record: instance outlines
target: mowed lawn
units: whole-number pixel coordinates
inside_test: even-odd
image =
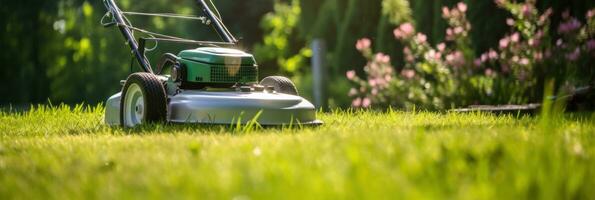
[[[476,113],[467,114],[389,111],[385,112],[357,111],[339,111],[318,116],[327,123],[319,127],[279,127],[273,128],[185,125],[156,125],[133,129],[110,128],[102,123],[103,108],[40,107],[29,112],[19,114],[4,112],[0,113],[0,199],[127,199],[131,198],[200,199],[418,199],[454,198],[459,199],[512,199],[527,198],[550,199],[595,199],[595,114],[571,114],[548,120],[527,116],[500,116]]]

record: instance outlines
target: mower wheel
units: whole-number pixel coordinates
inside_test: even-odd
[[[274,90],[279,93],[294,95],[298,96],[298,92],[295,85],[294,84],[291,80],[285,77],[279,76],[271,76],[264,78],[260,83],[260,85],[274,87]]]
[[[140,72],[131,74],[127,79],[122,91],[120,109],[120,122],[123,127],[134,127],[141,124],[150,123],[157,123],[165,121],[166,117],[167,101],[166,103],[167,96],[164,87],[159,79],[154,74],[148,73]]]

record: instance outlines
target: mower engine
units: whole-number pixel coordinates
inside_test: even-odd
[[[235,49],[208,47],[194,49],[181,51],[178,55],[177,61],[178,65],[173,67],[172,72],[172,79],[176,82],[180,83],[180,88],[187,89],[202,89],[207,87],[214,88],[228,88],[236,84],[245,84],[245,85],[258,83],[258,67],[253,55]]]

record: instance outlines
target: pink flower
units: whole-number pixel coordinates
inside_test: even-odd
[[[530,64],[530,63],[529,59],[525,58],[522,58],[519,62],[520,64],[526,66]]]
[[[450,12],[449,8],[445,6],[446,7],[442,7],[442,13],[444,17],[449,17],[450,13]]]
[[[464,29],[462,27],[458,26],[459,27],[455,27],[454,32],[455,34],[459,34],[463,33]]]
[[[483,64],[481,59],[475,59],[474,61],[474,65],[477,67],[479,67]]]
[[[375,79],[372,79],[368,80],[368,82],[371,87],[375,87],[377,85],[377,81]]]
[[[498,58],[498,53],[494,50],[490,49],[489,54],[488,52],[488,57],[492,60],[494,60]]]
[[[418,43],[425,43],[427,41],[427,37],[426,35],[422,33],[418,33],[416,36],[416,39]]]
[[[508,47],[509,41],[508,37],[506,37],[504,38],[499,41],[499,45],[501,49],[504,49]]]
[[[507,18],[506,20],[506,24],[510,26],[513,26],[515,23],[514,19],[510,18]]]
[[[465,65],[465,59],[463,54],[461,51],[457,51],[455,52],[450,54],[446,56],[446,59],[448,64],[454,67],[463,67],[461,66]]]
[[[353,70],[349,70],[351,71],[347,71],[346,74],[347,79],[352,80],[354,80],[356,76],[356,72]]]
[[[415,29],[411,23],[405,23],[401,25],[400,24],[400,29],[407,35],[412,35],[415,30]]]
[[[386,85],[384,79],[379,77],[380,78],[376,78],[374,79],[376,83],[376,85],[380,87],[381,88],[382,88]],[[375,87],[374,89],[376,89]]]
[[[485,53],[481,55],[480,60],[479,58],[480,63],[487,62],[489,60],[489,56],[488,53]]]
[[[442,56],[442,53],[438,52],[434,54],[434,59],[436,60],[440,60]]]
[[[454,30],[453,32],[452,28],[447,28],[446,31],[446,39],[449,40],[454,40]]]
[[[408,55],[407,57],[406,55],[406,60],[407,62],[411,62],[415,61],[415,59],[412,55]]]
[[[411,54],[412,53],[410,48],[409,47],[405,47],[403,50],[403,53],[406,54]]]
[[[377,88],[373,88],[371,92],[372,95],[375,96],[378,94],[378,89]]]
[[[366,98],[363,99],[361,105],[362,107],[367,108],[371,106],[371,101],[370,99],[366,97]]]
[[[518,32],[515,32],[515,34],[514,32],[512,36],[511,34],[510,40],[511,38],[511,42],[515,43],[519,42],[520,38],[520,34]]]
[[[379,67],[379,66],[377,62],[373,62],[369,64],[369,69],[371,69],[373,71],[377,70]]]
[[[516,63],[518,63],[520,59],[519,56],[516,55],[512,57],[512,61]]]
[[[402,31],[397,28],[398,29],[394,29],[393,33],[395,37],[395,38],[400,39],[404,39],[405,37],[403,35]]]
[[[415,31],[415,29],[411,23],[403,23],[405,24],[401,24],[398,28],[394,30],[394,34],[397,39],[407,39],[411,37]]]
[[[386,73],[388,74],[392,74],[393,70],[393,68],[389,67],[387,68],[385,68]]]
[[[414,70],[408,69],[404,69],[401,71],[401,75],[407,79],[411,79],[415,77],[416,73]]]
[[[363,38],[359,40],[356,43],[356,49],[360,51],[364,51],[362,50],[366,49],[370,48],[371,44],[371,43],[370,39],[366,38]]]
[[[384,78],[386,82],[390,82],[392,80],[392,76],[390,75],[385,75]]]
[[[533,9],[531,5],[527,3],[528,4],[524,4],[522,7],[522,12],[525,17],[527,17],[531,15],[533,11]]]
[[[484,72],[486,76],[490,77],[494,75],[494,71],[490,68],[485,69],[485,72]]]
[[[427,55],[427,59],[432,59],[439,60],[441,56],[442,55],[438,52],[437,52],[433,49],[432,49],[428,51],[426,57]]]
[[[463,54],[461,53],[463,52],[458,51],[456,52],[455,53],[455,60],[456,58],[454,65],[457,67],[463,67],[461,66],[465,65],[465,59]]]
[[[437,45],[437,49],[441,52],[443,52],[445,50],[446,46],[446,44],[444,43],[440,43]]]
[[[562,39],[558,39],[556,42],[556,46],[560,47],[564,46],[563,40]]]
[[[462,12],[466,12],[467,10],[467,5],[464,3],[462,2],[460,2],[457,4],[457,8]]]
[[[595,15],[595,10],[589,10],[586,15],[587,19],[593,18]]]
[[[375,60],[380,63],[390,63],[390,56],[386,55],[382,53],[377,53],[375,57]]]
[[[528,41],[528,45],[533,46],[535,46],[535,40],[532,38],[531,37]]]
[[[356,107],[360,107],[362,103],[362,102],[361,98],[357,98],[352,101],[352,106],[358,108]]]
[[[446,56],[446,60],[449,62],[453,62],[454,60],[454,55],[453,54],[449,54]]]

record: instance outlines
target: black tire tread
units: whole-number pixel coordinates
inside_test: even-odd
[[[293,95],[299,95],[296,87],[294,83],[288,78],[281,76],[268,76],[263,79],[260,83],[261,85],[266,86],[270,86],[274,87],[276,92],[281,93]]]
[[[132,74],[128,77],[124,86],[122,90],[122,96],[120,104],[120,122],[122,126],[125,126],[124,121],[124,108],[126,93],[128,88],[132,83],[136,83],[140,86],[144,96],[145,104],[145,111],[144,122],[149,123],[159,123],[165,121],[167,112],[167,96],[164,87],[161,82],[154,74],[143,72],[138,72]]]

